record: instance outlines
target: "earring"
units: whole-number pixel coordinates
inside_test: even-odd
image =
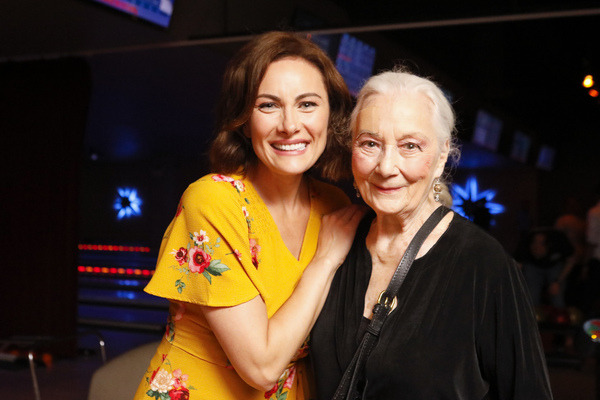
[[[356,197],[358,198],[362,197],[361,196],[356,183],[357,182],[353,181],[353,186],[356,192]]]
[[[442,185],[438,177],[434,182],[433,188],[434,198],[435,201],[438,202],[440,201],[440,195],[442,191]]]

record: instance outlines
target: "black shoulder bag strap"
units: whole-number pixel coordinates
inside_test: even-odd
[[[332,399],[333,400],[352,400],[359,399],[361,396],[357,389],[358,378],[360,377],[367,359],[377,343],[381,328],[387,317],[394,307],[396,299],[396,295],[409,270],[411,265],[424,241],[441,220],[450,210],[442,205],[434,211],[419,230],[408,246],[386,290],[382,292],[379,297],[378,302],[373,309],[373,317],[353,358],[346,370]]]

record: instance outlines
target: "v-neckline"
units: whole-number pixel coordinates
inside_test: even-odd
[[[303,261],[306,249],[307,234],[314,220],[314,213],[313,188],[313,183],[311,178],[307,176],[309,199],[309,215],[302,238],[302,243],[298,258],[292,253],[283,239],[279,228],[266,204],[260,195],[253,183],[248,179],[247,184],[251,186],[253,192],[258,199],[260,199],[260,206],[263,210],[273,228],[277,230],[277,240],[283,245],[290,257],[300,263]]]

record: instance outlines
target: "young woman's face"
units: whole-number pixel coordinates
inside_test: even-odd
[[[251,139],[254,150],[258,158],[258,169],[276,176],[286,176],[303,174],[315,164],[325,149],[329,116],[329,105],[327,92],[321,72],[309,62],[299,58],[285,58],[274,62],[269,66],[259,87],[251,117],[245,128],[245,134]]]
[[[401,96],[390,97],[378,95],[369,98],[358,115],[352,145],[352,169],[357,186],[364,200],[378,215],[395,214],[411,214],[428,201],[433,202],[432,188],[434,179],[442,174],[447,157],[448,145],[440,146],[432,121],[431,101],[422,94],[406,94]]]

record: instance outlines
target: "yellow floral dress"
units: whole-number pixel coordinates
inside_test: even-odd
[[[175,217],[167,229],[162,242],[155,274],[145,290],[151,294],[169,299],[171,303],[166,332],[136,393],[135,400],[257,399],[300,400],[308,398],[308,385],[303,357],[307,355],[307,342],[303,345],[271,391],[265,393],[246,384],[234,370],[201,311],[200,305],[219,307],[238,305],[260,295],[265,302],[269,318],[276,312],[292,293],[305,268],[315,254],[322,216],[350,203],[346,195],[338,188],[314,179],[310,179],[311,210],[299,259],[295,258],[286,247],[267,208],[250,182],[241,176],[210,174],[190,185],[183,195]]]

